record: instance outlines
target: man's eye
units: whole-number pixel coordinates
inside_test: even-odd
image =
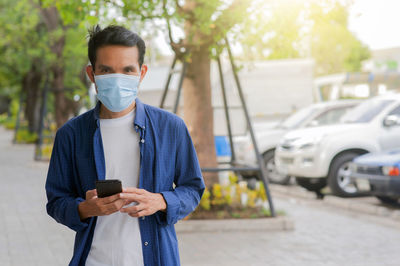
[[[106,73],[110,71],[107,69],[103,69],[102,68],[101,73]]]

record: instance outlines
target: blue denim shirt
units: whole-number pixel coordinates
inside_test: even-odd
[[[162,193],[167,205],[167,212],[158,212],[150,216],[139,218],[143,257],[145,266],[156,265],[180,265],[177,239],[174,224],[194,210],[199,203],[205,187],[195,150],[188,131],[182,119],[171,113],[142,103],[139,99],[136,99],[136,114],[133,127],[140,136],[140,168],[139,187],[155,193]],[[86,191],[95,188],[95,180],[105,180],[105,162],[99,120],[100,101],[95,108],[69,121],[58,130],[56,135],[45,186],[48,202],[46,206],[48,214],[58,222],[67,226],[76,232],[73,256],[69,265],[84,265],[90,249],[97,217],[91,217],[81,222],[78,211],[78,204],[84,200]]]

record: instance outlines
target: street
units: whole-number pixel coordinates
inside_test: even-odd
[[[294,220],[296,230],[290,231],[229,232],[198,233],[194,232],[178,234],[182,265],[364,265],[400,265],[400,223],[385,217],[379,217],[342,210],[338,207],[328,206],[322,201],[311,199],[300,199],[280,194],[273,198],[277,209],[283,211]],[[48,162],[33,162],[34,145],[13,145],[11,141],[13,133],[0,127],[0,169],[2,185],[0,187],[0,265],[41,265],[67,265],[72,255],[74,236],[73,231],[57,223],[47,215],[45,208],[46,200],[44,185],[47,172]]]

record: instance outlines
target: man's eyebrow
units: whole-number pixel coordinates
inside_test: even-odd
[[[106,69],[111,69],[112,71],[112,67],[105,65],[101,64],[100,63],[99,68]]]
[[[124,70],[129,69],[136,69],[138,68],[134,65],[128,65],[123,68]]]

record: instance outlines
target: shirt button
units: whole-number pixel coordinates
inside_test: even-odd
[[[148,242],[145,242],[144,245],[147,246],[148,244]]]
[[[145,217],[143,215],[142,220],[145,220]]]
[[[136,130],[138,130],[138,126],[135,126]]]
[[[146,141],[143,139],[141,139],[141,143],[144,143]]]

